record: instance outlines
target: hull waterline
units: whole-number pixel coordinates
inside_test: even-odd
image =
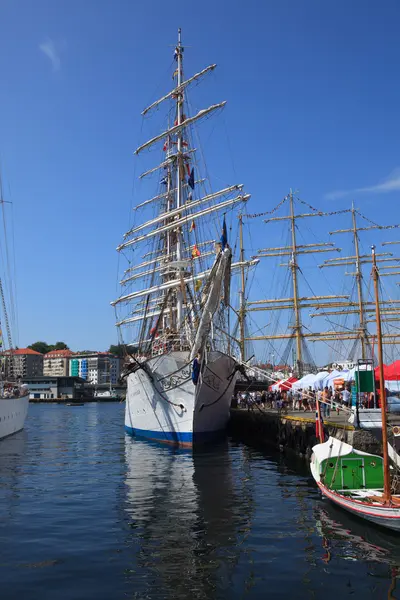
[[[400,531],[400,508],[396,507],[385,506],[353,499],[331,491],[318,481],[317,484],[322,494],[336,505],[353,514],[377,525],[396,531]]]
[[[23,429],[29,406],[29,395],[16,398],[0,398],[0,440],[14,434]]]

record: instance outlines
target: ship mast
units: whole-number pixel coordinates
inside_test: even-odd
[[[231,185],[214,192],[204,194],[197,192],[206,179],[194,177],[194,168],[189,166],[196,149],[189,146],[191,139],[190,132],[193,125],[210,117],[225,106],[225,100],[202,109],[192,116],[185,116],[184,101],[187,87],[215,69],[216,65],[212,64],[184,80],[183,75],[183,47],[179,28],[177,44],[174,49],[175,69],[173,74],[174,88],[142,111],[142,115],[146,115],[166,101],[170,102],[173,123],[168,123],[168,127],[139,146],[134,152],[137,156],[162,142],[165,155],[159,164],[141,173],[140,179],[161,172],[162,177],[159,183],[163,186],[155,196],[139,201],[134,207],[136,219],[117,248],[117,252],[123,252],[129,263],[120,282],[122,289],[121,295],[111,303],[118,311],[116,326],[129,328],[130,346],[137,346],[140,352],[157,354],[171,346],[185,350],[190,346],[197,326],[195,317],[202,312],[202,295],[199,291],[202,285],[212,274],[212,256],[215,264],[215,239],[210,239],[214,217],[240,204],[245,204],[251,196],[244,193],[242,184]],[[258,264],[257,259],[229,265],[233,273]],[[153,208],[153,217],[141,220],[138,210]],[[224,330],[219,330],[230,340],[241,343]],[[142,243],[146,250],[139,261],[139,248]],[[205,228],[210,232],[205,240]]]
[[[366,332],[364,311],[362,287],[362,271],[360,262],[359,243],[355,210],[353,201],[351,210],[352,216],[353,234],[354,238],[355,256],[355,260],[356,268],[355,275],[357,287],[359,310],[360,338],[361,343],[362,359],[366,360]]]
[[[300,372],[302,363],[302,356],[301,323],[301,317],[299,305],[298,294],[297,270],[298,268],[297,259],[296,231],[293,198],[293,193],[291,189],[289,197],[290,203],[291,230],[292,248],[292,255],[290,263],[290,267],[292,272],[293,290],[293,301],[295,320],[296,351],[297,370]]]
[[[245,297],[245,264],[244,257],[243,234],[243,216],[241,213],[239,216],[239,228],[240,250],[241,275],[240,307],[239,312],[240,336],[240,357],[242,362],[246,362],[245,341],[245,320],[246,316]]]
[[[179,127],[182,123],[183,90],[181,89],[182,79],[182,60],[183,48],[181,44],[181,27],[178,30],[178,44],[176,48],[177,62],[177,85],[178,91],[176,99],[177,113],[177,124]],[[176,175],[177,179],[176,184],[176,208],[180,208],[182,204],[181,172],[183,167],[182,150],[182,129],[179,129],[177,136],[177,166]],[[177,301],[177,332],[179,331],[182,323],[182,312],[183,298],[182,289],[176,289]],[[181,261],[182,257],[181,246],[181,229],[179,228],[176,233],[176,257],[177,261]],[[183,272],[179,269],[180,274]]]
[[[379,367],[380,390],[380,394],[382,421],[382,435],[383,449],[384,471],[384,491],[383,498],[386,503],[390,503],[391,496],[390,475],[388,449],[387,427],[386,396],[384,376],[383,358],[382,335],[380,307],[379,296],[379,273],[376,260],[375,246],[372,246],[372,260],[373,266],[372,271],[372,275],[374,283],[376,319],[378,355]]]
[[[291,269],[293,293],[292,297],[259,300],[248,302],[248,311],[270,311],[293,310],[294,316],[294,324],[291,332],[274,335],[265,335],[255,336],[244,338],[251,341],[266,340],[271,341],[287,339],[289,341],[295,339],[296,347],[296,358],[294,366],[298,376],[302,376],[304,368],[303,344],[305,339],[314,341],[335,339],[336,332],[310,333],[304,333],[301,316],[301,311],[306,308],[312,308],[316,309],[347,306],[348,296],[325,295],[321,296],[308,296],[300,297],[298,277],[300,255],[336,251],[340,253],[340,249],[336,248],[333,243],[320,243],[298,244],[296,237],[297,219],[326,216],[321,212],[313,209],[314,212],[308,213],[295,214],[294,197],[293,191],[291,190],[280,204],[289,203],[289,215],[269,218],[264,221],[267,223],[285,221],[290,221],[291,244],[287,246],[277,247],[271,247],[259,250],[255,258],[265,258],[285,256],[289,257],[289,262],[280,265]],[[252,215],[256,217],[261,215]]]
[[[349,314],[358,314],[359,320],[359,329],[354,331],[354,336],[350,339],[359,340],[361,344],[361,353],[362,359],[368,358],[367,351],[371,347],[367,325],[371,320],[367,319],[366,315],[374,311],[374,302],[364,300],[363,293],[363,278],[362,265],[367,264],[372,262],[372,258],[368,255],[364,255],[360,254],[359,242],[359,232],[381,229],[397,229],[397,225],[382,226],[374,224],[366,227],[358,227],[357,223],[356,214],[360,214],[352,202],[352,207],[350,211],[352,215],[352,228],[337,230],[329,232],[332,235],[344,233],[352,233],[354,244],[354,256],[338,257],[326,260],[320,267],[334,267],[351,265],[355,266],[355,272],[345,274],[355,277],[357,288],[357,303],[349,302],[347,308],[334,311],[328,311],[315,313],[310,315],[312,317],[333,316],[337,316]],[[393,257],[393,254],[388,252],[378,253],[374,252],[374,259],[376,263],[399,262],[399,258]],[[387,334],[381,336],[382,342],[390,344],[397,343],[400,335],[396,334]],[[400,310],[384,308],[380,312],[385,315],[400,315]],[[398,304],[398,301],[389,301],[391,302],[380,301],[380,306]],[[399,268],[398,264],[381,267],[387,269]],[[383,276],[395,275],[398,273],[393,271],[380,275]],[[384,242],[383,246],[396,242]]]

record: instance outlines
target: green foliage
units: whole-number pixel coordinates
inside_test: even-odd
[[[125,353],[124,346],[120,344],[116,345],[110,345],[109,350],[110,353],[121,358],[123,358]]]
[[[60,350],[69,349],[67,345],[63,342],[58,342],[54,345],[50,345],[43,341],[38,341],[28,346],[28,348],[40,353],[45,354],[53,350]]]
[[[59,342],[61,341],[57,342],[56,343],[52,348],[54,350],[69,350],[69,347],[63,342]]]

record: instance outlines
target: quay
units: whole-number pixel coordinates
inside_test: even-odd
[[[99,396],[95,397],[91,395],[90,397],[76,398],[30,398],[29,402],[33,404],[39,403],[52,404],[68,404],[72,405],[76,404],[79,405],[89,403],[95,403],[99,402],[103,403],[108,402],[113,402],[115,403],[124,401],[124,398],[113,397],[105,396],[103,397]]]
[[[282,451],[288,451],[307,458],[311,457],[312,447],[317,443],[314,412],[305,413],[298,411],[289,411],[285,412],[272,409],[264,409],[257,406],[250,410],[246,408],[230,408],[229,434],[235,439],[254,446],[269,448],[273,447]],[[374,454],[382,454],[382,444],[370,431],[356,428],[349,423],[347,415],[343,413],[331,414],[330,418],[324,419],[324,428],[327,433],[353,446],[357,449]]]

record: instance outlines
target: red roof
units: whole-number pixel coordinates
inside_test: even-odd
[[[70,350],[68,349],[65,349],[61,350],[54,350],[49,352],[45,354],[45,358],[58,358],[69,357],[74,353]]]
[[[36,355],[43,356],[42,354],[29,348],[18,348],[20,349],[7,350],[4,352],[8,354],[19,355]]]

